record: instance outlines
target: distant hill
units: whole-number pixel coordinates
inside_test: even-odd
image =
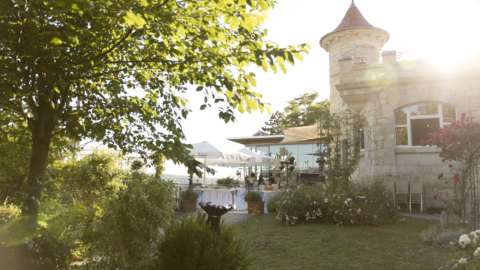
[[[188,184],[188,175],[179,175],[163,174],[162,177],[162,179],[167,180],[173,180],[173,182],[179,182],[184,184]],[[220,178],[210,177],[206,177],[206,184],[216,184],[217,179],[219,179]],[[203,184],[203,178],[199,178],[196,176],[193,177],[193,181],[195,184],[197,180]]]

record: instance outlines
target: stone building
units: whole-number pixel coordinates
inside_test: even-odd
[[[423,183],[426,206],[442,203],[433,199],[434,194],[448,192],[446,185],[437,179],[438,173],[451,174],[448,166],[443,164],[439,155],[440,149],[435,147],[423,147],[419,145],[420,139],[427,139],[427,134],[447,125],[454,119],[459,119],[462,113],[480,118],[480,55],[474,54],[448,73],[438,63],[442,55],[433,56],[437,59],[425,59],[405,60],[402,53],[395,51],[382,51],[382,47],[388,42],[390,36],[388,32],[380,28],[372,26],[364,17],[353,2],[339,26],[333,31],[323,36],[320,41],[320,46],[330,54],[330,92],[331,112],[337,112],[347,109],[358,112],[366,117],[369,126],[365,129],[365,145],[357,172],[354,177],[359,181],[371,182],[375,180],[393,181],[404,180]]]

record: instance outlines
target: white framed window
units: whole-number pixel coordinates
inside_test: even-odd
[[[421,103],[406,106],[402,108],[395,110],[394,114],[395,118],[395,137],[396,147],[401,147],[420,146],[420,140],[427,140],[427,134],[438,130],[438,128],[448,126],[456,117],[455,107],[446,104],[432,103]]]

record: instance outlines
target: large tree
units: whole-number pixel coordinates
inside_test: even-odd
[[[117,0],[0,0],[0,108],[26,122],[32,135],[32,149],[22,214],[36,218],[42,187],[43,177],[52,138],[64,134],[76,139],[88,137],[125,152],[136,152],[145,156],[149,153],[161,153],[167,158],[187,165],[191,173],[200,173],[199,163],[189,156],[187,145],[182,143],[184,136],[179,120],[187,117],[189,112],[187,96],[190,84],[205,92],[203,110],[213,102],[221,104],[219,115],[226,122],[234,120],[233,110],[246,111],[270,109],[262,101],[262,95],[251,91],[251,86],[255,86],[255,74],[246,72],[245,67],[251,64],[276,71],[278,66],[285,72],[285,61],[294,64],[294,58],[302,60],[301,51],[307,52],[306,44],[296,47],[280,48],[274,43],[265,40],[266,32],[260,26],[267,17],[266,11],[275,6],[273,0],[222,0],[210,1],[188,0]],[[36,226],[33,218],[27,231],[33,232]]]
[[[282,122],[284,118],[283,112],[277,111],[276,112],[272,114],[269,120],[270,121],[265,122],[265,126],[263,128],[262,126],[262,131],[266,132],[271,135],[275,135],[280,133],[282,130]]]
[[[285,113],[285,117],[283,121],[283,126],[285,127],[306,126],[315,124],[318,120],[322,113],[326,113],[329,112],[330,103],[328,99],[321,102],[314,102],[318,98],[319,92],[314,92],[312,93],[306,93],[296,97],[288,102],[288,106],[284,108]]]

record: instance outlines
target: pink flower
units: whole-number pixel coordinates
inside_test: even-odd
[[[449,168],[453,167],[453,165],[451,164],[449,164]]]
[[[352,209],[349,209],[349,211],[352,211]]]
[[[291,197],[292,198],[295,196],[292,194]]]
[[[445,162],[445,158],[444,159],[443,157],[442,162]]]
[[[439,181],[443,176],[443,173],[440,173],[438,176]]]
[[[435,200],[436,199],[438,198],[438,194],[436,194],[433,196]]]
[[[420,145],[422,146],[426,146],[425,142],[422,138],[422,140],[420,140]]]
[[[451,200],[454,202],[456,202],[456,199],[454,198]]]
[[[443,152],[440,152],[439,155],[439,157],[444,157],[444,156]]]
[[[360,213],[361,213],[361,209],[358,209],[357,212]]]
[[[454,179],[456,183],[457,182],[459,181],[459,174],[458,173],[454,175]]]
[[[430,140],[427,140],[427,144],[430,146],[432,146],[432,139],[428,139]]]

